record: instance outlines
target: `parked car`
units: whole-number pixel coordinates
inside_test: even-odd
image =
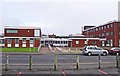
[[[116,55],[118,52],[120,55],[120,48],[116,47],[112,48],[109,50],[110,55],[111,54]]]
[[[87,46],[83,48],[83,54],[88,54],[86,55],[90,56],[94,54],[98,54],[96,55],[100,54],[105,56],[108,55],[108,51],[96,46]]]

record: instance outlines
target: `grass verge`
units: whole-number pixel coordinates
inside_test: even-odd
[[[37,52],[37,49],[39,48],[2,48],[0,51],[1,52]]]

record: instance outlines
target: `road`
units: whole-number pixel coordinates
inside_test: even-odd
[[[76,55],[74,54],[70,55],[72,54],[65,55],[61,54],[63,55],[57,55],[57,58],[58,62],[57,60],[58,65],[57,67],[57,71],[54,71],[53,65],[54,63],[55,55],[53,54],[42,54],[38,55],[39,54],[35,55],[32,55],[32,71],[28,70],[29,68],[29,55],[9,55],[9,62],[8,71],[4,71],[5,67],[5,64],[6,60],[5,55],[2,56],[3,72],[3,74],[15,74],[15,75],[19,73],[20,72],[22,72],[22,74],[30,74],[29,76],[31,75],[35,76],[38,74],[44,75],[45,74],[50,76],[51,75],[55,75],[57,74],[63,76],[70,76],[75,74],[77,75],[82,74],[86,75],[91,74],[98,74],[100,76],[100,75],[111,76],[118,75],[119,71],[118,67],[117,69],[116,66],[116,56],[112,55],[105,56],[101,56],[101,69],[98,69],[98,56],[85,56],[81,54]],[[79,70],[76,70],[76,60],[77,62],[76,56],[79,56],[80,57],[79,62],[80,62],[80,66]],[[34,74],[36,74],[36,75],[32,75]]]

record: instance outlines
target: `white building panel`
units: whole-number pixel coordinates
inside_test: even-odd
[[[26,47],[26,44],[22,44],[22,47]]]
[[[8,47],[11,47],[11,44],[7,44]]]
[[[15,44],[15,47],[19,47],[19,44]]]

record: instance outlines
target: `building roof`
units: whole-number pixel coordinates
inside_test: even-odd
[[[114,21],[110,21],[106,23],[95,27],[89,28],[85,30],[82,31],[87,31],[98,27],[103,26],[114,22],[118,22],[120,21],[112,20]]]
[[[34,27],[22,26],[5,26],[5,28],[9,28],[16,29],[42,29],[39,27]]]

